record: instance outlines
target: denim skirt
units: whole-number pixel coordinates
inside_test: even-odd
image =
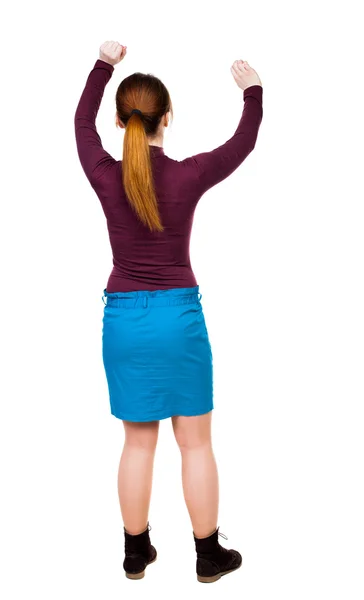
[[[213,409],[213,370],[212,351],[202,307],[199,286],[151,291],[107,292],[105,288],[103,296],[104,308],[102,328],[102,356],[108,386],[111,414],[122,420],[137,422],[145,422],[159,420],[174,416],[195,416],[207,413]]]

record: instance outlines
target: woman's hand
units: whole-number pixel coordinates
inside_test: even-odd
[[[254,69],[250,67],[247,61],[239,60],[235,60],[231,68],[231,72],[239,88],[243,90],[253,85],[262,85],[261,81],[258,75]]]
[[[100,50],[100,54],[99,58],[105,62],[106,62],[113,66],[119,63],[125,57],[127,48],[126,46],[123,46],[117,42],[112,41],[108,41],[101,45]]]

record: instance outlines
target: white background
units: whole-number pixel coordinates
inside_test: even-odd
[[[1,134],[3,155],[1,218],[2,293],[1,462],[1,596],[5,599],[97,599],[187,597],[265,599],[363,599],[363,505],[364,294],[363,277],[363,132],[362,30],[358,3],[265,1],[247,2],[88,2],[21,2],[3,9]],[[182,498],[179,455],[168,419],[161,424],[150,518],[152,540],[160,555],[141,582],[128,582],[122,569],[123,536],[115,482],[123,439],[122,423],[110,415],[107,385],[101,358],[102,294],[112,266],[106,223],[99,201],[84,175],[76,154],[73,119],[78,100],[103,41],[116,40],[129,47],[127,57],[115,70],[105,92],[97,123],[105,149],[121,158],[123,133],[114,126],[114,96],[120,80],[135,71],[151,72],[166,82],[176,115],[165,140],[165,154],[178,159],[222,145],[236,129],[244,102],[229,70],[235,58],[247,59],[260,75],[263,84],[264,116],[255,150],[231,177],[203,195],[196,211],[190,254],[200,290],[214,355],[215,383],[214,444],[221,480],[220,528],[230,540],[221,544],[241,550],[244,568],[209,587],[196,582],[192,529]]]

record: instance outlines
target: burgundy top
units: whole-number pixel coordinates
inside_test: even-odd
[[[114,70],[113,66],[98,59],[89,75],[75,114],[75,131],[78,154],[83,169],[102,206],[106,218],[113,258],[113,267],[106,286],[107,292],[121,292],[197,286],[197,282],[191,267],[189,251],[190,237],[194,213],[198,201],[207,190],[229,176],[244,160],[254,148],[263,114],[262,103],[262,85],[253,85],[244,90],[244,106],[238,127],[232,137],[214,150],[197,154],[179,161],[166,156],[162,147],[151,145],[150,149],[155,187],[161,219],[165,229],[161,232],[151,232],[138,218],[129,204],[122,183],[122,160],[116,160],[104,149],[95,125],[95,121],[105,88]]]

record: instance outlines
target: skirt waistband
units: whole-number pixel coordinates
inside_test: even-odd
[[[160,306],[191,304],[200,302],[202,295],[199,291],[199,285],[187,288],[173,288],[161,290],[156,290],[152,291],[148,290],[125,292],[107,292],[105,287],[102,298],[104,304],[116,307],[127,307],[132,308],[137,307]],[[107,302],[104,301],[107,297]]]

